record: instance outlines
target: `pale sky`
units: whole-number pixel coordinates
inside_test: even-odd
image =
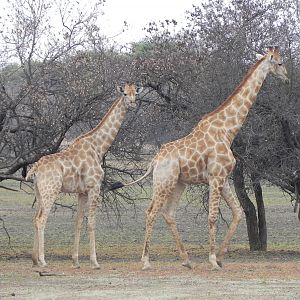
[[[185,21],[184,15],[186,10],[192,10],[192,5],[195,4],[199,5],[203,1],[199,0],[106,0],[103,10],[105,15],[101,17],[102,30],[104,30],[104,34],[109,37],[116,35],[122,31],[124,21],[127,21],[128,25],[128,30],[115,38],[118,42],[124,43],[132,41],[138,41],[146,34],[141,30],[151,21],[156,21],[168,19],[174,19],[180,23]]]
[[[147,33],[141,29],[147,26],[149,22],[154,21],[175,19],[178,23],[178,29],[185,24],[185,13],[187,10],[192,11],[192,4],[199,5],[208,0],[106,0],[104,6],[101,8],[105,15],[99,16],[101,30],[103,35],[109,37],[115,37],[111,39],[121,44],[124,44],[141,40]],[[95,2],[92,0],[57,0],[65,2],[72,1],[77,2],[80,6],[87,7]],[[0,15],[6,12],[3,9],[7,8],[8,2],[14,2],[14,0],[0,0]],[[124,21],[126,21],[128,26],[125,32],[121,33],[124,26]],[[55,20],[57,16],[53,15],[50,19]]]

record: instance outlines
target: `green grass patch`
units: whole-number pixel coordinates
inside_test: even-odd
[[[263,194],[263,198],[265,206],[279,206],[288,203],[290,203],[290,196],[286,194],[279,188],[274,186],[264,185],[263,187],[262,185]],[[256,205],[254,197],[251,197],[254,204],[255,203]]]
[[[3,189],[0,189],[0,207],[13,206],[20,205],[18,204],[30,205],[33,203],[34,197],[34,191],[30,185],[25,184],[21,184],[15,181],[7,180],[3,182],[0,185],[18,190],[18,192],[15,192]],[[277,187],[266,185],[262,186],[263,192],[263,197],[265,206],[276,206],[285,205],[290,202],[290,197]],[[144,199],[140,201],[150,201],[152,196],[152,184],[146,184],[142,189],[138,185],[135,187],[131,187],[128,192],[131,197],[137,200]],[[69,205],[77,202],[76,198],[76,194],[65,194],[60,196],[57,202]],[[187,203],[191,200],[188,192],[185,192],[182,198],[182,203]],[[254,204],[256,205],[255,199],[253,194],[250,194],[250,197]],[[199,204],[201,201],[201,193],[199,193]],[[129,178],[128,182],[132,181]]]

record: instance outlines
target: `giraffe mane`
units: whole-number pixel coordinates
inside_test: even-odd
[[[241,89],[247,81],[249,78],[262,62],[265,60],[266,56],[264,56],[259,60],[251,67],[243,78],[239,85],[235,88],[233,92],[228,96],[226,100],[221,103],[216,109],[211,112],[204,115],[202,119],[205,119],[214,114],[218,112],[224,108],[230,102],[233,97],[239,93]]]

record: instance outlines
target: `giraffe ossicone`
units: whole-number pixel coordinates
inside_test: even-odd
[[[143,179],[153,171],[153,192],[152,201],[146,213],[146,231],[142,258],[143,266],[145,270],[150,268],[149,255],[150,240],[155,220],[159,212],[161,212],[172,233],[181,257],[182,257],[184,266],[191,268],[191,264],[186,250],[183,244],[176,225],[175,216],[175,211],[181,196],[187,184],[199,184],[204,183],[209,185],[209,211],[208,218],[209,240],[209,261],[214,269],[220,269],[224,255],[242,217],[242,210],[229,185],[228,178],[235,166],[235,159],[230,148],[234,138],[240,130],[245,119],[267,75],[271,73],[285,82],[289,82],[286,69],[282,62],[278,47],[269,47],[267,53],[260,57],[244,77],[242,81],[229,97],[217,108],[203,117],[193,130],[185,137],[163,145],[152,161],[146,173],[139,179],[127,184],[117,184],[117,188],[131,185]],[[216,231],[220,200],[222,196],[232,212],[233,218],[219,250],[216,255]]]
[[[119,130],[128,108],[136,106],[136,95],[143,89],[137,87],[133,84],[126,83],[124,87],[117,89],[122,92],[122,96],[116,100],[100,122],[94,129],[78,137],[64,150],[60,152],[42,157],[39,161],[35,163],[26,176],[27,181],[30,177],[34,176],[34,182],[35,194],[37,202],[36,212],[34,218],[34,237],[32,259],[34,265],[46,266],[44,251],[44,231],[47,219],[52,206],[60,192],[71,193],[78,193],[78,206],[75,224],[75,239],[72,257],[75,268],[79,266],[78,254],[79,248],[80,232],[84,216],[84,208],[87,207],[88,213],[88,226],[90,245],[90,259],[91,263],[94,268],[100,268],[96,258],[95,235],[95,216],[101,184],[103,180],[104,171],[101,166],[103,157],[115,138]]]

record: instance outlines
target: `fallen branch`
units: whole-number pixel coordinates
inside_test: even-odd
[[[11,245],[10,246],[11,238],[7,229],[5,225],[4,218],[3,220],[0,216],[0,220],[2,223],[2,227],[4,230],[8,238],[8,243],[10,247]]]
[[[65,274],[63,273],[56,273],[45,271],[40,271],[38,270],[34,272],[40,273],[38,274],[41,276],[65,276]]]

